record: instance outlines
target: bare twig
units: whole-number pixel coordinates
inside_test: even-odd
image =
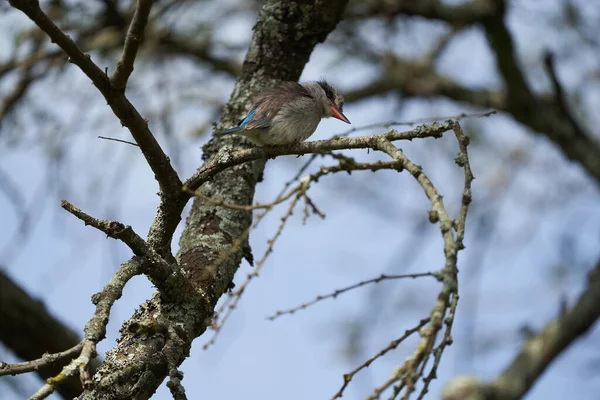
[[[283,315],[289,314],[293,314],[298,311],[305,309],[321,301],[331,298],[337,298],[338,295],[372,283],[378,283],[385,280],[391,280],[411,278],[414,279],[420,277],[424,277],[428,276],[441,280],[441,278],[438,274],[430,272],[423,273],[419,273],[398,275],[387,275],[383,274],[375,278],[359,282],[341,289],[338,289],[331,293],[324,295],[318,295],[315,299],[292,308],[285,310],[279,310],[274,314],[266,318],[269,320],[273,320]]]
[[[343,392],[354,377],[357,373],[366,368],[370,366],[374,361],[383,356],[388,352],[394,349],[401,343],[424,326],[431,320],[428,318],[421,320],[416,327],[405,331],[403,335],[397,339],[393,340],[390,344],[378,352],[370,358],[353,370],[343,376],[344,382],[342,386],[338,391],[330,400],[334,400],[343,396]]]
[[[62,360],[73,356],[80,353],[84,343],[80,343],[75,346],[62,352],[51,354],[44,354],[41,358],[25,362],[13,364],[9,364],[0,362],[0,376],[9,375],[16,375],[39,370],[41,368],[46,367]]]
[[[125,39],[123,51],[120,59],[115,70],[110,78],[111,85],[116,89],[125,89],[128,79],[133,71],[135,58],[139,47],[143,39],[144,30],[148,22],[148,18],[152,5],[152,0],[138,0],[135,12]]]
[[[17,82],[12,90],[5,96],[0,105],[0,123],[4,117],[9,114],[16,104],[26,93],[31,84],[37,79],[43,75],[39,74],[31,74],[30,68],[26,68],[21,74]]]
[[[87,225],[89,225],[103,232],[111,238],[120,240],[128,246],[132,250],[135,255],[142,256],[147,256],[151,251],[147,244],[138,234],[134,232],[131,226],[126,226],[119,222],[104,220],[100,220],[90,216],[78,208],[74,206],[66,200],[61,200],[61,207],[81,220]]]
[[[456,163],[464,169],[464,186],[461,207],[459,216],[456,222],[455,227],[457,234],[457,242],[462,249],[463,245],[462,242],[464,237],[465,227],[468,209],[472,199],[471,185],[473,180],[475,179],[471,170],[467,148],[470,142],[469,137],[464,134],[462,128],[458,122],[457,122],[453,128],[459,147],[459,153],[455,160]]]
[[[514,400],[521,399],[529,390],[538,378],[565,349],[588,331],[600,317],[600,262],[599,260],[595,266],[588,274],[587,287],[577,300],[574,306],[559,313],[556,318],[547,324],[539,334],[527,340],[520,351],[509,365],[498,378],[491,382],[484,382],[473,378],[467,380],[464,376],[455,378],[446,384],[443,394],[444,400],[456,398],[451,395],[458,385],[469,385],[468,392],[486,393],[487,398]]]
[[[223,326],[230,316],[237,305],[242,295],[252,280],[254,278],[258,276],[263,265],[267,258],[271,253],[276,240],[280,236],[287,221],[292,214],[297,203],[301,196],[299,192],[291,201],[287,211],[281,219],[281,221],[277,230],[273,237],[267,242],[268,246],[265,252],[254,268],[252,272],[248,274],[246,280],[233,292],[227,305],[227,309],[219,322],[215,326],[213,335],[209,341],[204,344],[203,348],[206,349],[214,343]],[[255,226],[260,220],[258,218],[254,225]],[[261,215],[261,220],[266,213],[266,212]]]
[[[290,198],[299,191],[300,191],[303,185],[299,185],[291,190],[286,194],[277,198],[273,201],[269,203],[261,204],[263,203],[257,203],[253,205],[243,205],[233,204],[227,203],[220,199],[212,198],[202,194],[200,190],[193,191],[188,188],[184,186],[183,189],[184,192],[193,196],[201,198],[212,204],[229,208],[237,210],[248,211],[259,209],[264,209],[269,210],[275,206],[284,202]]]
[[[135,143],[129,141],[113,138],[106,137],[102,136],[98,136],[98,138],[106,140],[119,142],[127,144],[134,146],[139,147],[139,145]]]
[[[53,378],[49,378],[44,386],[38,390],[35,394],[30,397],[29,400],[41,400],[51,395],[54,391],[56,386],[64,382],[69,378],[87,367],[89,363],[96,355],[96,342],[89,340],[84,340],[82,343],[82,347],[80,355],[63,368],[61,372]]]
[[[172,298],[182,298],[186,296],[196,296],[188,281],[181,273],[178,264],[171,264],[166,261],[143,239],[130,227],[116,221],[100,220],[90,216],[67,201],[62,199],[61,205],[64,209],[83,221],[87,225],[89,225],[103,232],[109,237],[120,240],[128,246],[136,256],[143,257],[144,261],[144,272],[152,282],[163,294]]]
[[[45,32],[50,38],[55,43],[69,56],[69,61],[75,64],[87,75],[102,94],[111,108],[122,124],[128,128],[141,149],[160,186],[162,193],[176,195],[180,192],[181,182],[176,172],[171,165],[169,159],[163,151],[151,132],[146,121],[124,95],[123,90],[115,90],[106,74],[92,61],[90,55],[82,52],[74,41],[57,27],[40,8],[38,1],[18,0],[10,0],[10,4],[23,12]]]
[[[289,198],[289,195],[296,193],[291,203],[287,213],[282,217],[282,221],[274,237],[268,241],[268,247],[263,257],[258,262],[253,272],[249,274],[244,282],[234,291],[230,293],[229,297],[220,307],[216,314],[219,315],[225,314],[220,320],[215,323],[213,337],[204,345],[204,349],[213,344],[222,327],[237,306],[242,295],[247,287],[254,278],[258,276],[261,268],[266,260],[267,256],[271,253],[274,242],[280,235],[287,220],[290,216],[297,202],[301,198],[306,198],[306,194],[312,182],[316,182],[322,177],[331,174],[344,171],[365,170],[377,171],[383,169],[387,169],[402,170],[398,161],[387,162],[377,161],[373,163],[360,163],[354,162],[350,157],[339,157],[340,162],[338,165],[327,167],[321,167],[319,171],[311,175],[302,178],[300,183],[286,195],[280,197],[265,207],[266,211],[256,217],[255,222],[252,228],[255,228],[268,211],[270,211],[273,205],[281,203],[280,199],[283,197]],[[324,215],[317,209],[316,213],[324,218]],[[247,230],[242,237],[244,238],[250,233]]]

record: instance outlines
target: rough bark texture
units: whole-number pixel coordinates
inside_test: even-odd
[[[157,293],[136,311],[132,318],[124,323],[118,345],[107,354],[106,360],[94,377],[94,389],[81,397],[88,399],[146,399],[152,395],[172,368],[176,368],[188,356],[192,341],[206,330],[217,301],[230,284],[243,256],[251,258],[247,241],[239,241],[251,223],[251,214],[207,204],[196,198],[183,235],[178,260],[193,286],[203,295],[201,302],[169,303]],[[224,111],[223,122],[230,124],[237,120],[246,109],[253,92],[284,80],[297,80],[316,44],[323,41],[340,20],[346,1],[299,1],[295,2],[265,1],[254,29],[254,35],[244,63],[242,74]],[[239,204],[251,204],[255,186],[262,173],[264,162],[256,161],[224,171],[201,188],[206,194]],[[213,139],[204,147],[204,161],[214,157],[223,145],[249,146],[243,138],[230,137],[222,140]],[[223,262],[218,262],[226,255]]]

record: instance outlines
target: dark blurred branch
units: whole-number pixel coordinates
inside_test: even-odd
[[[448,5],[440,0],[401,0],[397,1],[377,0],[355,2],[349,13],[349,18],[357,18],[380,17],[392,18],[402,14],[410,16],[418,16],[431,19],[436,19],[444,21],[456,27],[468,25],[478,22],[483,18],[495,12],[496,5],[493,0],[476,0],[460,5]]]
[[[517,120],[539,132],[544,134],[561,147],[567,157],[580,162],[585,169],[600,183],[600,143],[593,139],[589,132],[583,131],[581,126],[575,123],[569,113],[565,114],[563,110],[554,106],[554,102],[545,100],[535,95],[528,85],[516,58],[512,37],[505,24],[506,5],[504,0],[494,0],[498,7],[498,12],[494,15],[483,19],[482,23],[490,46],[496,55],[496,62],[505,82],[507,94],[507,111],[514,115]]]
[[[14,87],[4,98],[0,106],[0,121],[7,115],[19,100],[23,97],[30,85],[35,79],[32,75],[30,70],[26,68],[21,74],[18,81]]]
[[[566,118],[573,127],[575,127],[577,132],[584,132],[584,128],[580,126],[578,122],[570,110],[568,104],[567,94],[564,90],[559,80],[555,66],[555,60],[553,54],[549,52],[547,52],[544,58],[544,63],[552,82],[554,93],[554,97],[562,115]]]
[[[186,55],[194,58],[203,63],[210,65],[215,71],[224,72],[234,77],[238,77],[243,67],[233,59],[221,58],[210,54],[210,47],[208,42],[199,43],[181,38],[171,33],[167,33],[159,36],[158,42],[163,52],[167,54]]]
[[[152,5],[152,0],[138,0],[131,24],[127,33],[122,54],[117,66],[110,79],[110,83],[114,89],[124,89],[130,76],[133,71],[135,58],[139,47],[143,39],[144,30],[148,22],[148,18]]]
[[[458,7],[461,11],[457,12],[456,7],[443,5],[440,1],[402,1],[395,3],[394,15],[400,14],[444,21],[454,26],[466,23],[479,23],[483,28],[490,46],[496,57],[497,66],[504,80],[505,86],[505,93],[466,88],[445,77],[439,75],[429,61],[423,62],[406,61],[390,56],[383,60],[384,71],[376,80],[348,94],[347,99],[353,101],[391,91],[398,91],[407,96],[442,96],[484,107],[492,107],[507,112],[524,125],[548,137],[559,146],[567,157],[578,162],[600,183],[600,144],[578,123],[566,107],[561,106],[561,94],[557,91],[558,100],[548,99],[535,93],[529,86],[517,60],[512,37],[504,21],[506,6],[503,0],[479,0]],[[472,17],[465,20],[464,15]]]
[[[526,341],[521,350],[512,362],[498,378],[492,382],[487,383],[472,377],[458,377],[448,382],[443,392],[443,400],[455,400],[476,397],[468,397],[478,395],[477,399],[488,400],[518,400],[524,396],[548,367],[565,349],[588,331],[600,317],[600,260],[588,275],[587,287],[572,308],[564,310],[552,321],[546,325],[542,332]]]
[[[48,353],[58,353],[78,345],[80,341],[76,333],[50,314],[42,302],[31,297],[0,270],[0,322],[0,340],[19,358],[23,360],[32,360],[37,359]],[[56,390],[66,399],[71,399],[81,394],[81,386],[77,378],[71,378]],[[54,376],[60,372],[62,366],[56,365],[40,365],[36,370],[37,374],[44,380]],[[98,366],[100,362],[94,361],[92,365],[92,370]]]
[[[457,101],[472,103],[481,107],[505,110],[506,106],[503,93],[499,91],[492,91],[481,89],[470,89],[455,82],[450,78],[437,73],[432,65],[428,63],[400,59],[392,55],[387,55],[382,62],[383,70],[379,77],[360,88],[345,93],[345,99],[349,102],[358,101],[370,97],[392,92],[398,92],[404,96],[432,97],[442,95]]]

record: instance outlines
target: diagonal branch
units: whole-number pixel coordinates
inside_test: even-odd
[[[58,386],[62,385],[70,378],[79,374],[82,385],[87,390],[91,382],[88,370],[91,362],[96,355],[96,347],[97,343],[104,339],[106,334],[106,330],[113,304],[121,297],[124,287],[134,276],[139,275],[142,271],[142,263],[136,257],[121,265],[120,269],[116,272],[102,291],[92,296],[92,300],[96,307],[94,314],[84,328],[85,336],[79,345],[75,346],[72,350],[77,348],[79,356],[62,368],[61,372],[54,376],[47,379],[46,384],[35,393],[30,399],[44,399],[54,392]]]
[[[148,18],[152,5],[152,0],[138,0],[136,9],[134,13],[132,21],[126,36],[123,51],[120,59],[114,72],[110,79],[111,86],[116,89],[125,89],[128,80],[134,68],[134,63],[137,52],[143,38],[144,29],[148,22]]]
[[[62,208],[77,217],[85,223],[103,232],[108,236],[115,239],[120,240],[128,246],[136,256],[142,257],[143,272],[147,275],[154,285],[160,290],[162,294],[174,300],[189,297],[195,297],[194,291],[175,263],[170,264],[166,261],[144,240],[129,226],[126,226],[119,222],[114,221],[100,220],[90,216],[67,201],[62,199],[61,204]]]
[[[507,93],[508,110],[513,114],[518,121],[544,134],[561,147],[566,156],[571,159],[579,161],[586,170],[600,183],[600,143],[593,139],[589,132],[583,131],[581,126],[573,121],[569,113],[565,114],[565,110],[555,107],[553,103],[536,96],[529,86],[518,63],[512,37],[504,21],[506,10],[505,0],[493,0],[498,7],[498,12],[494,15],[483,19],[482,23],[491,49],[496,55],[496,63],[504,79]]]
[[[66,200],[61,200],[61,207],[85,223],[85,225],[89,225],[103,232],[108,236],[114,239],[120,240],[128,246],[136,256],[147,256],[151,251],[148,245],[138,234],[134,232],[131,226],[126,226],[119,222],[114,221],[102,220],[97,219],[87,214],[80,209],[74,206]]]
[[[69,56],[69,60],[80,68],[91,80],[105,98],[108,104],[119,119],[122,125],[127,127],[140,147],[159,184],[162,193],[167,196],[180,196],[181,182],[176,172],[171,165],[170,161],[151,132],[146,121],[124,95],[124,91],[113,87],[109,78],[91,59],[89,55],[82,52],[74,41],[57,27],[40,8],[37,0],[10,0],[10,4],[23,12],[34,22]]]
[[[40,300],[31,296],[5,274],[0,267],[0,333],[0,341],[22,360],[43,359],[51,358],[56,354],[77,346],[80,341],[79,335],[54,317],[46,308]],[[67,380],[56,391],[66,399],[71,399],[81,394],[81,385],[77,378]],[[55,376],[60,372],[62,365],[58,361],[44,366],[40,365],[36,370],[37,375],[44,380]],[[91,366],[92,370],[96,369],[100,363],[95,360]],[[50,352],[50,355],[43,355]]]
[[[401,15],[418,16],[439,21],[443,21],[453,26],[478,23],[482,26],[491,49],[496,54],[496,64],[505,84],[504,92],[473,89],[462,86],[436,72],[434,66],[429,63],[396,60],[393,56],[388,56],[385,63],[390,65],[381,77],[359,89],[344,96],[351,101],[396,90],[407,96],[445,96],[458,101],[464,101],[483,107],[491,107],[508,112],[522,124],[544,135],[558,145],[569,159],[579,162],[596,181],[600,183],[600,144],[560,103],[560,98],[556,101],[535,93],[529,85],[518,61],[512,36],[504,21],[507,7],[505,0],[491,0],[475,1],[459,6],[446,5],[438,0],[426,0],[422,1],[403,1],[390,5],[379,3],[365,15],[390,12],[393,16]],[[557,82],[549,71],[555,87]]]

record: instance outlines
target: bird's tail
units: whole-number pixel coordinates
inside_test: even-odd
[[[242,130],[243,130],[243,128],[238,126],[233,128],[223,130],[215,133],[216,136],[223,136],[229,134],[236,133]]]

